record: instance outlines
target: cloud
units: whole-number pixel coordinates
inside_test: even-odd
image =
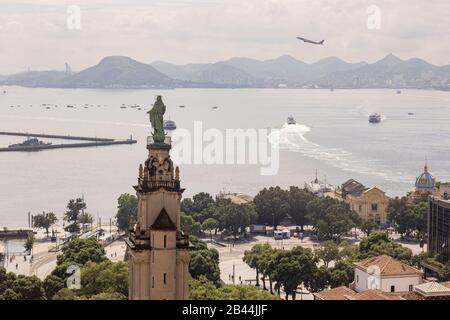
[[[178,63],[211,62],[227,59],[233,56],[244,56],[262,59],[267,59],[286,54],[311,63],[326,56],[338,56],[348,61],[374,61],[391,52],[405,58],[417,56],[436,64],[448,64],[450,55],[450,23],[446,16],[450,9],[450,2],[446,0],[436,0],[427,3],[422,0],[243,0],[74,0],[10,1],[0,1],[0,39],[2,46],[0,53],[0,73],[14,72],[25,69],[29,66],[33,69],[62,68],[65,61],[69,62],[73,69],[81,69],[96,63],[104,56],[122,54],[147,62],[162,60]],[[81,9],[81,30],[70,30],[66,29],[67,9],[68,5],[78,5]],[[381,30],[370,30],[366,28],[367,15],[366,10],[371,5],[377,5],[381,11]],[[294,39],[299,35],[326,41],[323,47],[306,45]]]

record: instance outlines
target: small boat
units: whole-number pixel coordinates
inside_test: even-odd
[[[46,109],[51,109],[51,107],[47,106]]]
[[[72,105],[68,105],[65,107],[70,108],[76,108]]]
[[[286,123],[289,125],[293,125],[297,124],[296,121],[293,116],[289,116],[287,119]]]
[[[142,108],[138,107],[137,110],[142,110]]]
[[[397,94],[401,94],[403,92],[401,90],[397,90]]]
[[[180,105],[179,108],[185,108],[185,106],[184,105]]]
[[[409,112],[408,115],[410,115],[410,116],[415,114],[411,112]]]
[[[174,121],[170,120],[165,120],[164,122],[163,129],[166,130],[174,130],[176,129],[176,125]]]
[[[212,107],[212,109],[219,109],[217,108],[219,107],[216,106]]]
[[[381,115],[377,113],[376,113],[369,115],[369,123],[380,123],[381,121]]]
[[[128,107],[124,106],[119,107],[122,109],[126,109]]]

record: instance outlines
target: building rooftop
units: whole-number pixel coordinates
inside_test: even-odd
[[[355,262],[354,265],[366,271],[370,267],[376,266],[380,269],[380,274],[385,276],[404,275],[420,275],[423,273],[418,269],[414,268],[391,257],[386,255],[379,256],[373,257],[357,262]]]
[[[415,285],[414,290],[424,296],[445,296],[450,295],[450,288],[444,285],[437,282],[428,282],[416,286]]]
[[[353,179],[351,179],[343,183],[341,188],[343,193],[348,194],[349,194],[356,197],[362,194],[367,189],[364,185]]]
[[[425,165],[423,173],[417,177],[415,185],[416,189],[420,189],[418,190],[425,189],[433,189],[435,186],[435,182],[436,184],[435,178],[428,172],[428,168],[427,165]]]
[[[348,298],[348,300],[404,300],[400,295],[396,294],[387,293],[379,290],[368,290],[366,291],[360,292]]]
[[[349,298],[357,293],[353,290],[347,287],[343,286],[335,288],[329,290],[325,290],[314,294],[319,300],[348,300],[348,296]]]

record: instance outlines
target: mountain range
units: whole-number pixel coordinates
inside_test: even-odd
[[[79,72],[57,71],[32,71],[0,76],[0,85],[16,85],[30,87],[75,88],[181,88],[185,87],[250,88],[274,88],[278,87],[305,88],[408,88],[450,90],[450,65],[436,66],[417,58],[403,60],[390,54],[384,58],[372,64],[366,62],[348,63],[336,57],[329,57],[310,64],[301,61],[287,55],[264,61],[247,58],[233,58],[215,63],[177,65],[161,61],[145,64],[125,56],[112,56],[103,58],[98,64]]]

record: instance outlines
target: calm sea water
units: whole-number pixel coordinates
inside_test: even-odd
[[[0,131],[14,131],[106,137],[126,139],[132,134],[139,144],[96,148],[50,150],[30,153],[0,153],[0,226],[17,227],[26,225],[28,212],[52,211],[61,217],[69,199],[84,195],[90,212],[106,220],[115,215],[118,195],[125,192],[134,192],[132,186],[136,184],[139,163],[143,162],[147,155],[145,144],[150,131],[146,112],[157,94],[162,94],[168,109],[166,115],[176,122],[178,127],[192,130],[194,121],[201,120],[204,128],[217,128],[223,131],[228,128],[242,128],[271,129],[270,139],[281,143],[279,172],[273,176],[261,176],[258,165],[180,165],[181,177],[186,197],[204,190],[212,194],[224,191],[245,192],[254,195],[264,186],[280,185],[284,187],[303,184],[313,179],[315,170],[330,183],[337,185],[350,178],[356,179],[368,186],[377,185],[393,197],[410,191],[427,158],[430,170],[440,181],[450,180],[450,93],[442,92],[404,90],[401,95],[391,90],[292,90],[250,89],[111,90],[75,89],[35,89],[15,87],[0,88]],[[368,114],[379,111],[383,116],[382,124],[373,125],[368,124]],[[0,136],[0,146],[23,141],[22,137]],[[282,127],[289,115],[293,115],[299,124],[294,127]],[[129,105],[138,104],[144,106],[142,110],[120,108],[121,104]],[[48,110],[40,105],[44,103],[58,105]],[[68,104],[78,105],[76,109],[64,108]],[[85,104],[93,105],[87,109],[80,106]]]

